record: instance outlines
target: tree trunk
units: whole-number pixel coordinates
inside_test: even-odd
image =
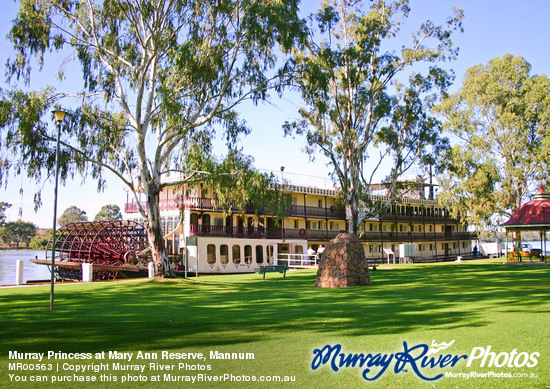
[[[345,205],[346,217],[348,224],[348,233],[353,234],[357,236],[358,234],[358,198],[357,194],[349,193],[348,200]]]
[[[164,239],[161,227],[159,207],[159,192],[154,190],[150,190],[147,197],[147,217],[148,223],[147,228],[148,238],[151,250],[152,259],[155,266],[155,274],[167,277],[172,277],[175,275],[172,270],[168,256],[166,252]]]

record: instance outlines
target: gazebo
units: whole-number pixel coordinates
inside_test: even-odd
[[[547,232],[550,231],[550,195],[545,192],[541,181],[538,189],[534,196],[534,200],[527,202],[514,212],[510,219],[501,225],[505,227],[508,240],[508,232],[515,232],[515,250],[512,252],[508,252],[508,262],[521,262],[523,258],[531,258],[531,253],[521,250],[521,231],[539,231],[541,243],[541,260],[544,259],[545,264],[547,261]]]

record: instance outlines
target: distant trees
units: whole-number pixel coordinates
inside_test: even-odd
[[[20,221],[18,221],[5,223],[0,229],[0,238],[3,243],[11,244],[15,244],[18,249],[21,243],[28,245],[33,237],[35,236],[37,231],[37,227],[33,223]]]
[[[71,206],[66,209],[58,219],[58,225],[63,226],[72,223],[83,222],[87,222],[88,218],[85,211],[82,210],[75,206]]]
[[[31,240],[29,244],[29,248],[33,250],[42,250],[46,248],[49,240],[50,239],[38,236],[34,236]]]
[[[304,135],[308,144],[308,152],[313,155],[318,150],[330,160],[333,180],[340,188],[346,211],[349,232],[357,233],[360,218],[369,214],[375,215],[390,205],[398,187],[398,179],[415,164],[426,165],[434,161],[433,154],[437,154],[448,145],[441,135],[440,123],[431,114],[431,109],[449,85],[452,77],[441,68],[433,64],[454,58],[457,52],[451,41],[452,31],[461,30],[462,11],[458,10],[439,26],[426,20],[412,36],[411,43],[396,51],[385,51],[409,12],[408,0],[393,1],[377,0],[369,2],[369,9],[360,1],[332,0],[323,2],[321,9],[312,16],[318,27],[304,50],[294,50],[293,60],[295,80],[305,104],[300,110],[300,119],[284,125],[286,135]],[[385,181],[391,199],[385,204],[378,204],[370,199],[369,193],[375,174],[386,160],[391,164],[391,170]],[[418,73],[417,69],[425,69],[425,74]]]
[[[450,150],[443,160],[446,171],[440,179],[442,184],[439,199],[455,213],[482,228],[496,228],[502,219],[520,207],[527,197],[536,187],[535,183],[540,178],[548,177],[548,169],[550,161],[550,137],[548,133],[550,122],[550,79],[545,75],[531,75],[531,66],[524,58],[508,55],[493,59],[486,64],[479,64],[468,69],[461,90],[443,100],[439,110],[446,120],[444,127],[459,139],[459,143]]]
[[[95,221],[113,221],[122,220],[122,215],[119,206],[113,204],[103,205],[99,212],[95,215],[94,220]]]

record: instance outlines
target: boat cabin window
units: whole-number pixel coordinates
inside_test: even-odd
[[[252,246],[250,245],[245,245],[244,248],[244,262],[247,264],[251,264],[252,262]]]
[[[268,247],[267,245],[267,261],[270,265],[271,264],[273,263],[274,247],[273,245],[269,245]]]
[[[221,245],[220,246],[220,260],[221,264],[225,264],[224,265],[228,263],[228,246],[224,244],[223,244]]]
[[[215,245],[213,244],[208,244],[207,247],[207,263],[210,264],[214,264],[216,261],[216,254]]]
[[[256,245],[256,263],[260,264],[263,263],[263,246],[261,245]]]
[[[232,247],[232,251],[233,263],[236,264],[240,264],[241,260],[241,256],[240,247],[239,245],[233,245]]]

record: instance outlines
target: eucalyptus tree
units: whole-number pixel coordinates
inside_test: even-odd
[[[6,217],[5,212],[7,209],[8,208],[12,205],[6,202],[0,202],[0,227],[5,223],[5,219]]]
[[[522,57],[507,54],[502,57],[492,59],[486,64],[478,64],[467,70],[461,89],[456,93],[443,100],[439,110],[446,120],[445,126],[459,141],[445,157],[447,171],[441,176],[442,188],[441,199],[455,211],[480,227],[497,227],[502,218],[508,216],[521,206],[540,178],[547,177],[550,158],[550,138],[547,131],[550,120],[550,79],[545,75],[531,75],[531,65]]]
[[[456,10],[441,26],[426,20],[413,35],[409,45],[403,45],[400,50],[390,50],[398,35],[401,23],[409,14],[408,0],[391,1],[375,0],[368,7],[357,0],[330,0],[323,3],[321,9],[310,18],[317,26],[312,33],[308,45],[302,50],[295,50],[293,58],[296,85],[300,90],[304,103],[298,120],[284,125],[285,133],[305,135],[311,156],[318,150],[328,158],[336,185],[340,188],[346,211],[349,232],[356,233],[360,219],[368,214],[375,215],[392,204],[399,185],[398,179],[415,164],[434,162],[432,156],[448,145],[441,136],[439,123],[429,112],[450,83],[452,76],[434,63],[455,58],[457,51],[451,40],[452,31],[461,30],[462,10]],[[391,171],[385,181],[390,198],[386,203],[375,203],[369,193],[375,176],[383,167]]]
[[[123,219],[119,206],[115,204],[109,204],[101,207],[100,211],[94,216],[94,221],[115,221]]]
[[[0,229],[0,239],[5,243],[11,244],[15,244],[18,249],[21,242],[28,245],[33,237],[36,235],[37,228],[34,224],[29,222],[24,222],[19,220],[14,222],[9,222],[3,225]]]
[[[86,212],[78,207],[73,205],[65,209],[57,221],[58,226],[64,226],[68,224],[74,223],[87,222],[88,218]]]
[[[284,70],[276,68],[280,63],[275,53],[288,52],[303,31],[304,23],[297,16],[297,0],[268,1],[242,0],[201,1],[197,0],[22,0],[9,35],[16,55],[6,64],[11,83],[24,82],[28,85],[32,75],[48,60],[58,64],[60,80],[80,69],[81,86],[74,82],[74,73],[62,87],[30,91],[15,90],[3,91],[0,108],[4,155],[13,150],[12,158],[3,158],[2,176],[5,181],[9,168],[41,180],[44,171],[52,172],[55,137],[47,131],[48,112],[64,103],[72,107],[63,124],[61,142],[61,179],[80,174],[96,179],[100,189],[105,183],[105,175],[108,171],[124,182],[132,193],[144,193],[147,206],[138,208],[147,222],[147,230],[152,254],[158,273],[171,273],[159,222],[159,194],[167,184],[163,177],[172,174],[170,185],[186,183],[205,174],[212,174],[221,164],[212,159],[212,142],[216,129],[222,131],[234,161],[239,160],[234,147],[236,137],[249,131],[235,110],[239,103],[250,98],[255,102],[265,99],[271,88],[279,89],[285,81]],[[72,68],[65,64],[72,60],[78,64]]]

